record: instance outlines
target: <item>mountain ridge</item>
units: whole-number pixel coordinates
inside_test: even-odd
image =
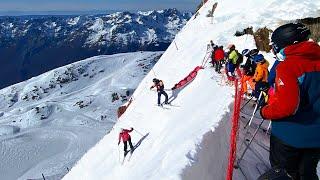
[[[0,88],[25,80],[55,68],[75,62],[76,60],[83,59],[98,55],[106,55],[129,52],[142,51],[164,51],[169,45],[177,33],[184,25],[191,16],[191,13],[182,13],[175,9],[168,9],[160,11],[153,11],[132,13],[130,12],[119,12],[102,15],[57,16],[42,16],[0,17],[0,62],[2,65],[0,68]]]

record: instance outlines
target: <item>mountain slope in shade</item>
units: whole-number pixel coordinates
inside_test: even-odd
[[[116,113],[118,107],[127,101],[139,83],[161,56],[163,52],[136,52],[130,53],[94,57],[56,69],[21,83],[0,90],[0,154],[0,169],[1,179],[26,179],[41,178],[41,172],[48,178],[60,179],[77,160],[104,135],[109,132],[117,120]]]

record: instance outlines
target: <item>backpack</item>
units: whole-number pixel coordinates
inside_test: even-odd
[[[243,63],[243,55],[236,50],[236,52],[238,56],[238,58],[236,62],[236,66],[238,66]]]

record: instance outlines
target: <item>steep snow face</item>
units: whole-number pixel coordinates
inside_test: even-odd
[[[221,76],[213,72],[212,68],[207,67],[199,72],[197,78],[185,88],[175,94],[169,91],[169,96],[177,96],[170,106],[163,108],[155,106],[157,94],[149,89],[153,77],[161,78],[169,89],[187,74],[196,66],[200,65],[206,52],[208,42],[213,39],[216,44],[225,46],[229,43],[234,43],[239,51],[245,48],[254,48],[255,44],[252,36],[234,37],[235,32],[251,26],[255,29],[266,26],[273,29],[285,20],[292,20],[314,15],[319,12],[320,1],[307,0],[302,3],[296,0],[286,0],[282,1],[270,0],[243,0],[235,2],[231,0],[218,0],[218,5],[213,19],[206,16],[216,1],[210,0],[200,9],[198,17],[192,17],[185,27],[176,36],[175,41],[170,46],[153,69],[140,84],[133,96],[135,100],[111,132],[84,156],[64,179],[70,180],[81,179],[89,180],[100,179],[179,179],[184,167],[192,162],[197,161],[194,157],[197,148],[206,132],[215,131],[224,113],[228,113],[229,105],[233,100],[232,96],[233,92],[232,88],[227,86],[221,86]],[[118,158],[122,153],[122,147],[117,147],[118,135],[120,127],[128,128],[133,126],[137,131],[131,132],[133,141],[136,144],[142,137],[140,133],[147,135],[133,154],[130,161],[121,165]],[[226,171],[222,171],[219,177],[223,177]],[[303,10],[297,12],[298,8]]]
[[[0,90],[0,154],[0,169],[1,179],[28,179],[41,178],[41,173],[59,180],[67,172],[67,167],[71,168],[75,162],[107,132],[111,130],[117,119],[116,113],[119,106],[126,102],[142,79],[159,59],[163,52],[138,52],[106,56],[99,56],[88,59],[53,70],[24,82]]]

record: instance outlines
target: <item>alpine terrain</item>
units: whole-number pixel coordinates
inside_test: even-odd
[[[159,11],[152,11],[132,13],[130,12],[120,12],[100,15],[46,16],[24,16],[10,17],[4,16],[0,17],[0,61],[1,65],[0,72],[0,88],[6,87],[30,78],[48,71],[74,62],[83,59],[98,55],[106,55],[129,52],[142,51],[165,51],[174,38],[176,33],[180,31],[192,14],[179,12],[177,9],[167,9]]]
[[[48,179],[61,179],[81,156],[111,130],[117,120],[117,111],[118,107],[128,101],[133,92],[142,79],[150,70],[158,60],[163,52],[137,52],[112,55],[98,56],[87,59],[50,71],[26,81],[0,90],[0,169],[1,179],[9,180],[18,179],[37,179],[42,178],[42,173]]]
[[[110,132],[97,144],[84,155],[64,178],[66,180],[93,180],[102,179],[107,180],[111,179],[124,180],[131,179],[148,180],[167,179],[225,179],[227,168],[229,148],[229,136],[231,119],[229,114],[233,111],[230,107],[234,100],[234,88],[228,84],[224,73],[220,74],[214,72],[207,60],[210,56],[206,46],[212,39],[215,44],[226,46],[231,43],[241,52],[245,48],[251,49],[257,47],[253,36],[247,33],[242,36],[233,36],[237,31],[241,32],[248,27],[252,27],[253,31],[266,27],[271,30],[286,22],[309,17],[319,17],[320,1],[306,0],[302,2],[297,0],[240,0],[236,2],[232,0],[208,0],[202,7],[188,22],[175,38],[176,45],[172,43],[149,74],[144,78],[132,96],[133,100],[131,104]],[[260,175],[256,167],[251,165],[256,165],[254,156],[267,159],[267,155],[262,157],[259,150],[257,154],[249,153],[250,158],[243,161],[247,166],[242,166],[249,174],[238,171],[234,175],[234,179],[256,179]],[[131,137],[135,149],[131,156],[121,163],[121,156],[123,152],[123,144],[117,144],[121,128],[129,129],[133,126]],[[157,93],[149,89],[154,78],[161,79],[171,100],[171,105],[157,106]],[[197,75],[192,81],[182,88],[171,91],[172,87],[198,66],[202,66],[205,68],[198,70]],[[262,52],[266,59],[272,64],[274,56],[270,53]],[[212,12],[213,6],[217,2],[216,10]]]

